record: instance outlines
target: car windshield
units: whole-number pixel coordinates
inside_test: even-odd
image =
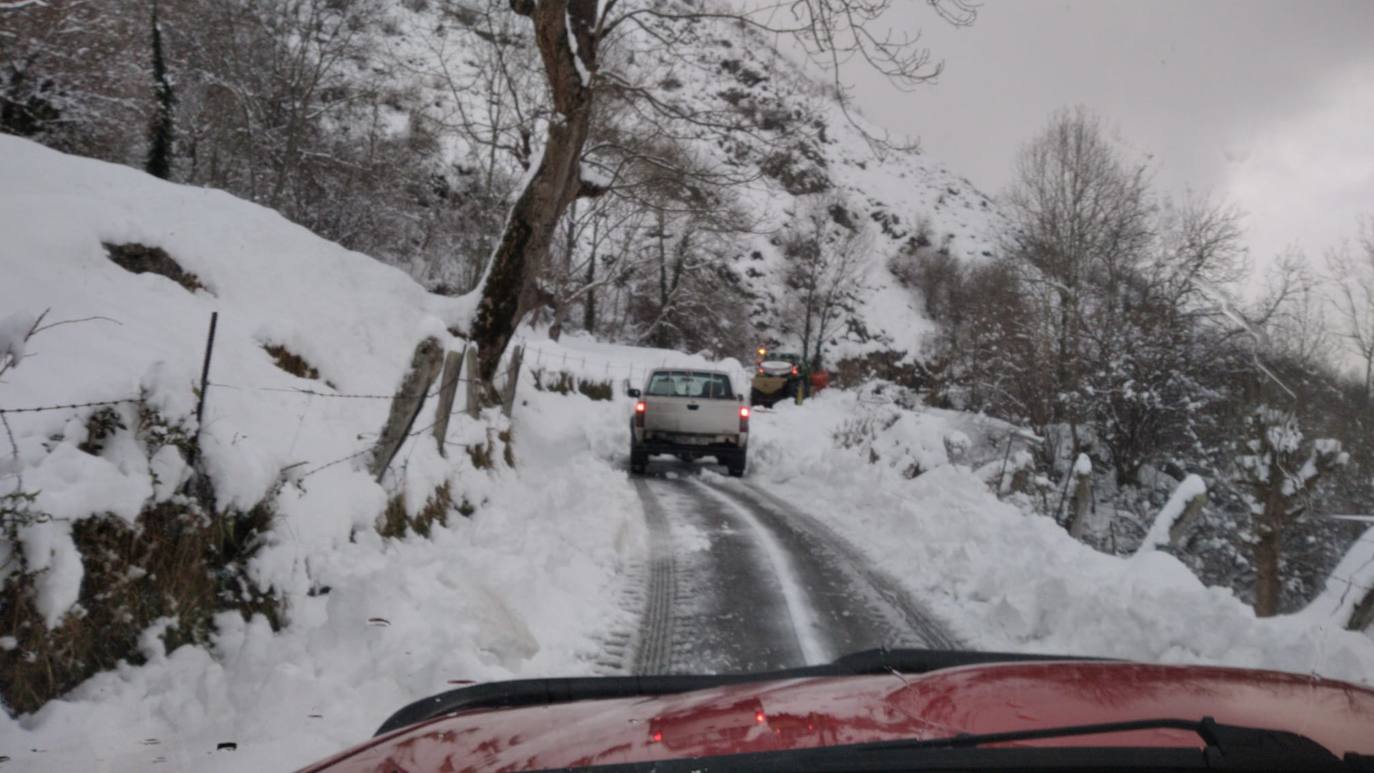
[[[658,371],[651,376],[647,391],[647,395],[717,399],[726,399],[733,398],[729,378],[722,374],[686,371]]]
[[[1053,653],[1072,659],[1034,677],[1103,723],[1150,716],[1135,698],[1247,725],[1215,692],[1078,680],[1076,658],[1264,670],[1250,704],[1283,728],[1334,723],[1328,713],[1270,710],[1288,674],[1374,689],[1374,0],[0,0],[0,771],[296,769],[369,735],[395,710],[463,685],[526,680],[544,697],[578,679],[748,675],[828,664],[872,652]],[[559,762],[640,761],[720,732],[743,743],[833,744],[845,733],[767,695],[665,699],[595,730],[622,738]],[[1058,705],[961,707],[996,679],[985,672],[967,682],[854,709],[882,726],[898,711],[953,734],[1032,726]],[[491,743],[450,757],[455,766],[531,768],[521,751],[558,733],[570,748],[589,725],[564,705],[517,731],[493,714]]]

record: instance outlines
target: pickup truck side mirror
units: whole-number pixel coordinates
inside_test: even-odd
[[[627,396],[634,398],[638,398],[641,397],[641,390],[636,388],[628,388],[626,391]]]

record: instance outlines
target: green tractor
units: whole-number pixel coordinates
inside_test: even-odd
[[[750,396],[751,405],[769,407],[784,399],[796,399],[799,394],[804,394],[806,385],[810,375],[804,357],[795,353],[773,353],[762,347],[756,351],[755,374],[752,381]]]

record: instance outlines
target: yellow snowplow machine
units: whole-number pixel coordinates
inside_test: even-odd
[[[800,355],[788,353],[769,353],[761,349],[751,387],[750,404],[768,407],[783,399],[795,399],[801,389],[805,375],[802,371]]]

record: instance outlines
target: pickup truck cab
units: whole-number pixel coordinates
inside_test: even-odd
[[[749,407],[735,390],[728,373],[720,370],[663,368],[650,372],[642,390],[630,389],[629,395],[637,399],[631,421],[631,442],[630,467],[633,474],[644,474],[650,456],[665,454],[688,460],[710,456],[726,467],[732,476],[741,477],[745,471],[748,437]]]

